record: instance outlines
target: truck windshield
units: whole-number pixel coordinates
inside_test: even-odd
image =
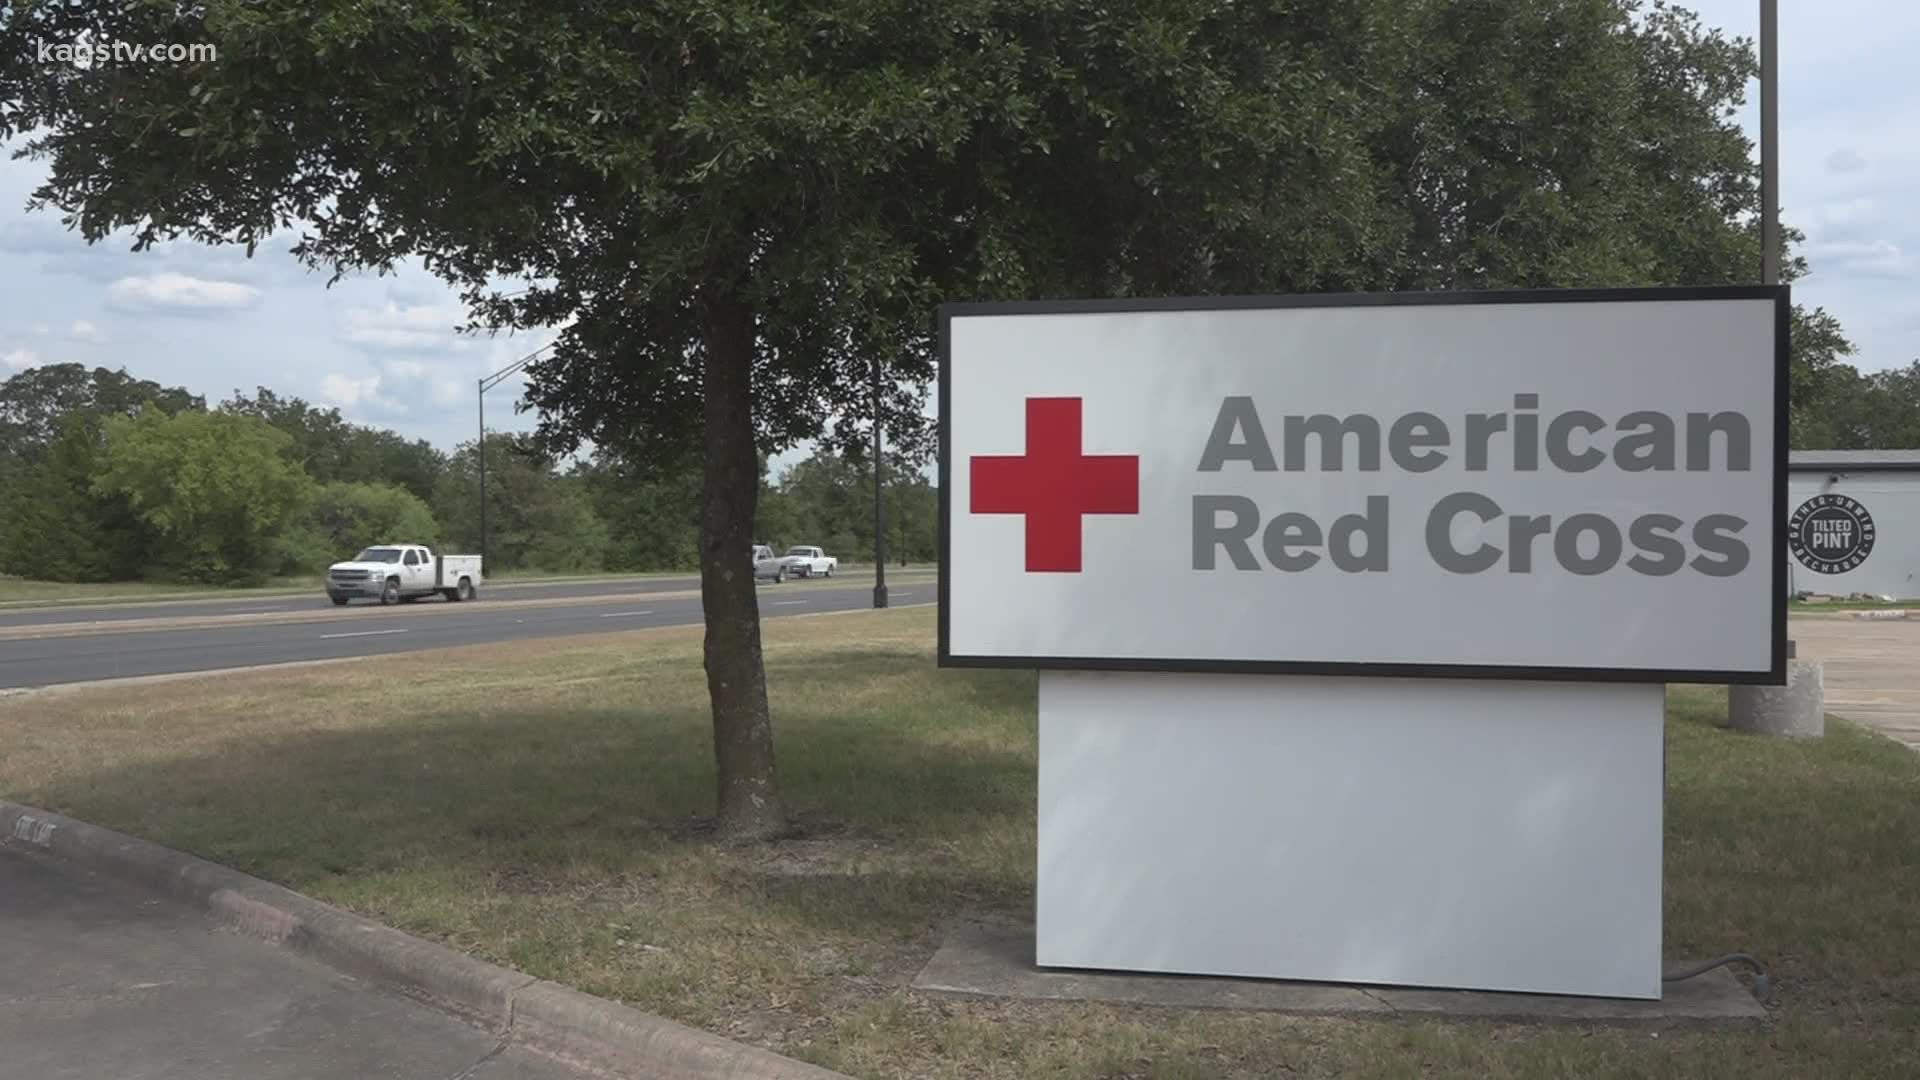
[[[370,548],[362,550],[353,561],[368,562],[398,563],[401,558],[401,550],[396,548]]]
[[[785,553],[789,556],[811,556],[813,553],[813,549],[805,547],[792,547]]]

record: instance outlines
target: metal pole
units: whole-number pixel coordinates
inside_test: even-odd
[[[1781,236],[1779,219],[1778,124],[1778,0],[1760,0],[1761,130],[1762,281],[1769,286],[1780,281]]]
[[[888,594],[885,579],[886,557],[883,499],[882,434],[882,390],[881,365],[877,355],[873,367],[873,463],[874,467],[875,579],[873,606],[877,609],[888,607]]]
[[[479,405],[479,430],[476,451],[478,462],[479,497],[480,551],[482,562],[482,573],[486,572],[486,561],[488,542],[486,508],[486,465],[484,447],[485,439],[484,406],[485,380],[480,380],[478,397]]]

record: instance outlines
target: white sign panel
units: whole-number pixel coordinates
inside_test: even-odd
[[[1786,288],[1738,287],[950,306],[943,312],[941,661],[952,665],[1672,681],[1779,681],[1784,672]]]

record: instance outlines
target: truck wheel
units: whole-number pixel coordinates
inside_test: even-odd
[[[475,599],[476,592],[470,578],[462,577],[457,585],[454,596],[455,601],[463,601]]]
[[[345,606],[348,602],[348,598],[343,596],[334,596],[330,598],[334,606]]]
[[[397,579],[388,579],[381,595],[380,601],[383,606],[388,606],[398,603],[401,598],[399,583]]]
[[[785,566],[777,569],[773,579],[776,584],[783,583],[787,580],[788,574]]]
[[[827,578],[833,577],[834,573],[834,569],[831,565],[824,569],[823,576]]]

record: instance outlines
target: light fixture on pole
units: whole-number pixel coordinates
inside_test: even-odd
[[[486,430],[484,418],[484,396],[486,392],[520,371],[554,345],[549,343],[509,365],[478,381],[478,407],[479,429],[476,450],[478,465],[480,553],[484,567],[488,551],[488,534],[486,504],[486,463],[485,448]]]

